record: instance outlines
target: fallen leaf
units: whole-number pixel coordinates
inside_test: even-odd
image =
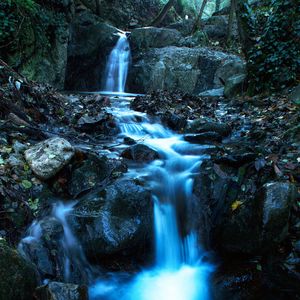
[[[266,165],[266,160],[263,158],[257,158],[255,161],[255,168],[258,172],[259,171]]]
[[[238,209],[243,203],[242,201],[237,200],[235,201],[231,204],[231,208],[233,212],[234,211]]]

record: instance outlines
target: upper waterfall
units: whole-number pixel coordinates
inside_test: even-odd
[[[104,79],[106,79],[104,87],[104,91],[111,92],[124,93],[125,89],[128,72],[129,65],[131,60],[131,52],[129,43],[127,38],[126,33],[122,32],[117,33],[120,37],[116,45],[110,53],[106,68],[105,75]]]

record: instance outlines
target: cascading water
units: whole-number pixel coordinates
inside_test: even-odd
[[[90,288],[91,299],[154,300],[209,300],[209,277],[212,270],[212,266],[202,261],[203,253],[198,244],[197,236],[193,229],[186,226],[189,208],[189,201],[192,197],[193,179],[203,159],[208,157],[200,153],[207,147],[187,143],[183,140],[182,136],[175,134],[158,123],[152,123],[145,114],[133,111],[124,105],[124,100],[121,106],[119,98],[117,106],[122,108],[112,108],[111,112],[119,119],[119,125],[122,132],[121,137],[127,136],[137,140],[143,140],[144,144],[159,152],[161,159],[155,161],[141,170],[137,173],[146,176],[153,194],[154,208],[156,262],[153,268],[138,275],[129,285],[127,284],[120,289],[120,285],[112,286],[108,294],[103,287],[104,282],[100,281]],[[188,153],[199,153],[199,155],[189,155]],[[105,286],[109,286],[110,282],[106,282]],[[142,121],[137,123],[137,119]]]
[[[120,37],[116,45],[110,54],[106,68],[105,75],[106,80],[104,90],[105,92],[114,93],[124,93],[125,89],[128,71],[129,66],[131,58],[130,46],[127,38],[126,33],[120,32],[119,35]]]

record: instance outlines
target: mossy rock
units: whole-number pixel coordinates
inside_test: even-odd
[[[0,300],[32,300],[34,291],[37,284],[36,274],[32,266],[28,263],[21,257],[17,251],[9,247],[5,241],[0,239]]]

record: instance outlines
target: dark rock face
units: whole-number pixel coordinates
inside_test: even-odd
[[[180,32],[175,29],[164,28],[148,27],[143,28],[139,28],[135,29],[131,32],[130,39],[131,46],[134,51],[141,51],[141,49],[156,48],[160,48],[168,46],[174,46],[179,45],[182,38]]]
[[[66,79],[65,88],[69,90],[99,90],[101,87],[101,80],[108,56],[118,39],[118,29],[114,27],[102,22],[100,18],[85,11],[76,17],[74,21],[71,25],[71,35],[68,50],[68,61],[66,73]]]
[[[151,20],[155,18],[159,12],[161,8],[161,1],[157,0],[142,0],[144,1],[136,0],[113,0],[115,1],[107,0],[102,0],[100,5],[100,9],[98,12],[94,0],[80,0],[87,8],[91,9],[94,13],[99,15],[103,19],[117,27],[125,29],[128,28],[145,26],[151,22]],[[165,22],[169,22],[172,20],[168,15]]]
[[[124,150],[121,155],[124,158],[138,162],[147,162],[152,161],[159,158],[159,154],[154,150],[147,146],[142,144],[136,144],[138,145],[134,145]]]
[[[18,252],[9,247],[4,240],[0,240],[0,299],[11,300],[21,299],[26,300],[32,300],[33,296],[34,290],[37,284],[37,280],[35,271],[32,265],[26,262],[18,253]]]
[[[75,208],[74,216],[70,216],[70,221],[73,228],[82,244],[87,256],[91,258],[99,258],[112,256],[117,254],[121,261],[122,257],[134,254],[144,248],[152,234],[152,202],[150,193],[141,186],[129,180],[119,180],[99,192],[95,192],[83,197]]]
[[[209,48],[193,48],[168,46],[163,48],[153,48],[141,53],[133,54],[133,64],[129,74],[129,87],[131,91],[142,93],[160,89],[172,91],[177,90],[192,93],[199,93],[205,90],[222,87],[222,84],[219,78],[226,82],[227,77],[237,74],[241,74],[244,69],[244,63],[239,57],[208,49]]]

